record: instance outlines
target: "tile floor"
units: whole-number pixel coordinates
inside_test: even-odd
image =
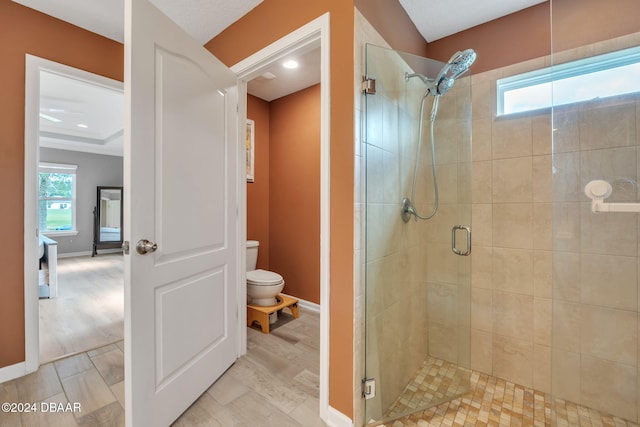
[[[0,426],[14,427],[41,426],[53,427],[82,426],[124,426],[124,364],[123,341],[115,343],[91,351],[43,365],[37,372],[18,379],[0,384],[0,402],[36,402],[39,409],[40,402],[55,403],[80,403],[81,412],[69,412],[49,413],[41,412],[5,413],[0,411]]]
[[[390,421],[378,423],[373,425],[388,427],[433,426],[494,426],[498,427],[509,426],[526,426],[543,427],[547,426],[570,427],[637,427],[637,424],[560,399],[555,399],[547,394],[478,372],[472,371],[470,377],[471,391],[451,401]],[[435,381],[441,384],[450,383],[452,388],[451,394],[461,383],[455,380],[455,368],[448,367],[449,363],[440,361],[440,370],[454,380],[447,379]],[[433,390],[426,395],[436,395],[443,392],[442,387],[424,388]],[[396,404],[403,400],[410,402],[412,394],[405,391]],[[433,379],[421,369],[417,376],[433,382]],[[414,389],[419,380],[415,380],[407,387]],[[413,396],[413,403],[421,400]],[[427,365],[434,366],[433,361]]]
[[[463,395],[471,389],[470,377],[471,371],[439,359],[428,356],[405,389],[383,416],[384,419],[395,419],[414,412],[419,408],[427,408]]]
[[[177,427],[190,426],[284,426],[305,427],[326,426],[319,418],[319,314],[302,309],[300,317],[295,319],[288,315],[283,316],[271,333],[267,335],[253,329],[248,330],[248,354],[242,357],[173,424]],[[0,384],[0,402],[35,402],[80,403],[83,411],[75,413],[0,413],[0,427],[23,427],[32,426],[63,427],[84,426],[115,427],[124,426],[124,386],[123,341],[41,366],[39,371],[19,379]]]
[[[326,426],[318,417],[319,361],[319,317],[317,313],[301,310],[300,318],[283,317],[269,336],[253,329],[248,329],[248,354],[240,359],[174,423],[173,427],[202,426],[282,426],[307,427]],[[57,403],[80,402],[82,413],[0,413],[0,427],[46,426],[51,427],[115,427],[124,426],[124,390],[123,343],[120,341],[91,351],[43,365],[39,371],[19,379],[0,384],[0,402],[40,402]],[[471,391],[449,402],[390,421],[376,424],[387,427],[426,426],[555,426],[563,427],[590,426],[635,427],[639,425],[568,402],[553,398],[546,394],[477,372],[470,372]],[[468,376],[436,359],[428,361],[418,372],[415,379],[390,411],[398,414],[410,409],[428,395],[438,398],[458,392]],[[428,393],[414,394],[421,388]]]

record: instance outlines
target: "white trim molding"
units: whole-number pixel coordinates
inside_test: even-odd
[[[0,384],[25,375],[31,372],[27,370],[27,366],[26,362],[19,362],[19,363],[0,368]]]
[[[353,427],[353,422],[350,418],[331,406],[329,406],[328,411],[328,416],[325,421],[329,427]]]
[[[79,251],[81,252],[58,253],[58,259],[64,258],[83,257],[87,256],[88,257],[92,256],[92,251]],[[122,254],[123,249],[119,248],[113,248],[111,249],[101,249],[98,255],[120,253]]]
[[[282,294],[293,298],[294,298],[298,300],[298,304],[300,307],[305,309],[311,311],[319,313],[321,311],[321,307],[320,305],[300,298],[286,294]]]
[[[320,338],[320,379],[319,402],[321,419],[327,422],[331,413],[329,405],[329,335],[330,309],[329,305],[330,285],[330,87],[330,14],[326,13],[231,67],[232,71],[238,75],[239,81],[238,86],[240,91],[239,117],[246,118],[246,83],[259,75],[272,63],[293,52],[305,51],[319,46],[321,53],[321,81],[320,90],[321,94],[320,177]],[[239,311],[246,316],[246,305],[241,299]],[[240,339],[246,341],[246,335]]]

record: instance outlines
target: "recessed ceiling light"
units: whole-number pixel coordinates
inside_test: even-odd
[[[88,128],[88,125],[84,124],[77,124],[77,128],[78,127],[85,129]]]
[[[290,61],[287,61],[282,64],[284,68],[293,69],[298,68],[299,65],[297,61],[293,60],[288,60]]]
[[[39,117],[55,123],[61,122],[62,120],[42,113],[39,113]]]

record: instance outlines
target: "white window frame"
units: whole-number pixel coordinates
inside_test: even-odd
[[[78,234],[76,220],[77,200],[76,196],[77,180],[77,165],[63,164],[39,162],[38,174],[43,173],[61,173],[73,175],[73,178],[71,194],[72,228],[71,230],[40,230],[40,233],[47,236],[74,236]],[[46,200],[65,201],[70,199],[50,198],[40,198],[40,194],[38,194],[38,203],[42,200]]]
[[[608,70],[628,65],[640,63],[640,45],[632,48],[617,51],[573,61],[497,80],[496,84],[497,96],[497,116],[504,116],[540,110],[554,106],[580,102],[585,100],[568,101],[559,99],[551,93],[553,83],[557,81],[601,71]],[[527,109],[505,113],[505,96],[509,91],[550,83],[545,89],[549,90],[549,104]],[[593,99],[600,97],[597,92],[598,85],[594,85]],[[626,94],[631,92],[620,92],[618,95]],[[617,95],[606,95],[603,98]]]

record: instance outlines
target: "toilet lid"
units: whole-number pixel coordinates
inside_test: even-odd
[[[255,285],[274,285],[279,284],[283,281],[283,277],[277,273],[260,269],[256,269],[258,270],[248,271],[246,275],[247,277],[247,283]]]

